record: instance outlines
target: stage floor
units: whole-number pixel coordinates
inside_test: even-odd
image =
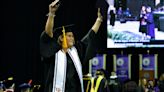
[[[115,26],[113,27],[110,25],[109,24],[110,23],[109,20],[107,24],[109,25],[107,26],[108,28],[108,35],[110,34],[109,33],[113,35],[113,34],[117,36],[117,38],[122,39],[123,37],[123,39],[125,38],[126,40],[133,37],[139,39],[142,37],[150,37],[143,34],[140,32],[139,31],[139,21],[126,21],[126,23],[120,23],[120,21],[115,21]],[[155,39],[153,40],[164,40],[164,33],[163,31],[159,31],[156,27],[155,29]],[[117,47],[123,47],[121,46],[125,47],[126,46],[120,45],[115,46],[115,42],[114,44],[113,39],[110,39],[109,36],[106,36],[108,37],[107,40],[107,47],[115,47],[119,46]],[[141,44],[138,44],[138,46],[141,46]],[[121,35],[122,37],[122,38],[120,37]]]
[[[139,21],[128,21],[125,23],[120,23],[120,21],[116,21],[115,24],[116,25],[112,28],[109,24],[110,23],[108,20],[108,31],[127,31],[131,32],[141,35],[143,34],[139,32]],[[158,40],[164,40],[164,32],[161,31],[155,28],[155,39]]]

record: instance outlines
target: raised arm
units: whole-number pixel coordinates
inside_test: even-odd
[[[100,12],[100,8],[98,8],[97,16],[98,16],[95,23],[94,24],[91,29],[96,33],[98,32],[100,26],[102,21],[103,21],[103,18]]]
[[[57,5],[55,4],[59,1],[57,0],[53,2],[49,5],[49,10],[47,22],[46,23],[44,33],[43,31],[40,37],[40,50],[41,56],[46,57],[52,57],[50,56],[54,55],[55,52],[58,51],[59,47],[60,49],[59,45],[58,45],[56,40],[53,36],[54,19],[56,10],[58,9],[59,5]]]
[[[45,27],[45,31],[48,35],[49,36],[52,38],[53,38],[53,33],[54,21],[55,13],[57,10],[59,6],[59,4],[57,4],[59,0],[56,0],[49,5],[49,10],[48,17]]]

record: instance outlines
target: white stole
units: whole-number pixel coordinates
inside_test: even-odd
[[[67,61],[66,55],[64,51],[60,50],[55,54],[55,67],[54,72],[53,87],[52,92],[65,92],[65,87],[66,77]],[[81,86],[81,88],[82,92],[84,92],[83,85],[83,80],[82,67],[77,51],[75,47],[73,47],[67,50],[67,51],[73,62],[78,75],[80,80]]]

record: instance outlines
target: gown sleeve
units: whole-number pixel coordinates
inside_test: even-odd
[[[85,51],[83,55],[83,60],[82,64],[84,65],[88,64],[89,60],[95,56],[96,48],[96,41],[95,43],[96,34],[93,30],[89,30],[89,32],[83,37],[81,41],[84,45],[85,47]]]
[[[40,53],[43,58],[48,58],[52,56],[58,51],[60,47],[57,42],[56,38],[52,38],[48,36],[45,32],[46,31],[43,31],[40,37]]]
[[[81,39],[81,42],[85,44],[87,46],[89,43],[90,42],[95,38],[96,34],[91,28],[88,33]]]

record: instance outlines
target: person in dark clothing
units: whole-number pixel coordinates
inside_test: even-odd
[[[138,91],[137,87],[138,89],[137,83],[134,81],[129,79],[129,80],[126,81],[123,87],[123,92],[137,92]]]
[[[146,35],[147,26],[146,28],[147,24],[146,19],[146,6],[142,6],[140,13],[140,15],[139,22],[140,20],[139,32],[144,33],[142,34]]]
[[[147,79],[145,78],[141,78],[140,81],[138,88],[138,92],[144,92],[148,91],[147,86]]]
[[[83,79],[84,87],[84,92],[90,92],[91,85],[91,81],[92,77],[90,73],[83,75]]]
[[[73,30],[74,25],[68,25],[58,28],[53,29],[54,25],[54,21],[55,13],[60,5],[57,4],[57,0],[56,0],[49,5],[49,9],[48,18],[46,23],[45,30],[41,35],[40,40],[40,52],[43,59],[48,66],[47,70],[47,74],[45,84],[44,91],[47,92],[84,92],[83,86],[82,73],[82,67],[88,60],[92,58],[93,57],[89,57],[88,52],[95,50],[95,46],[91,47],[97,32],[98,32],[100,26],[103,19],[102,18],[100,11],[100,9],[98,9],[98,16],[95,23],[94,24],[86,36],[80,41],[75,41]]]
[[[113,28],[115,24],[115,18],[116,14],[115,14],[114,10],[110,10],[110,24]]]
[[[15,92],[15,81],[13,77],[9,77],[9,78],[6,79],[8,80],[4,80],[5,90],[5,92]]]
[[[107,75],[105,70],[103,69],[99,69],[96,71],[96,75],[93,79],[92,77],[91,84],[91,92],[110,92],[108,83],[107,76],[105,75]]]
[[[109,83],[110,92],[121,92],[121,84],[115,71],[112,71],[110,76]]]

